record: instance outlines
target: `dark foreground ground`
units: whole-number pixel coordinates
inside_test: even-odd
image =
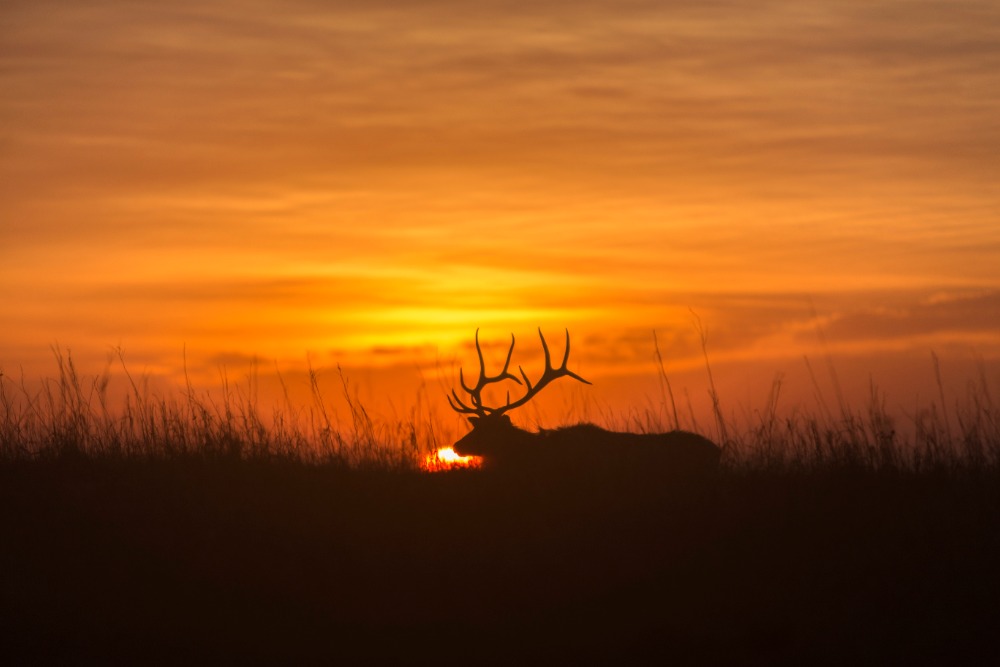
[[[689,483],[645,475],[499,475],[471,470],[442,474],[356,472],[286,463],[186,460],[137,462],[66,459],[45,462],[0,464],[0,630],[5,664],[103,662],[145,663],[517,663],[802,664],[980,664],[1000,649],[1000,481],[995,474],[925,475],[852,472],[722,474],[718,480]]]

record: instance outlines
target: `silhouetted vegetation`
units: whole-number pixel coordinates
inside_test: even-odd
[[[19,661],[80,661],[87,657],[135,663],[223,660],[231,662],[383,661],[466,663],[617,661],[646,657],[675,663],[810,664],[825,662],[968,663],[994,647],[1000,585],[1000,423],[985,378],[977,380],[969,402],[955,407],[934,404],[903,427],[895,423],[874,391],[869,407],[780,416],[771,403],[745,424],[728,421],[719,477],[696,482],[650,468],[571,468],[572,473],[472,470],[427,474],[417,469],[433,428],[418,424],[382,424],[352,401],[350,427],[340,434],[323,414],[322,397],[306,416],[261,415],[249,394],[233,391],[214,402],[189,389],[179,398],[150,397],[137,383],[120,409],[108,405],[106,376],[86,380],[59,354],[60,377],[34,393],[0,375],[0,624],[8,638],[4,650]],[[642,430],[661,427],[651,416]]]

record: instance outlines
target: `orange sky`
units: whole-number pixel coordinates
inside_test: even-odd
[[[330,2],[246,0],[156,3],[6,0],[0,17],[0,369],[34,375],[52,374],[51,343],[70,347],[82,366],[100,368],[110,347],[122,345],[140,370],[176,376],[184,348],[193,372],[244,367],[253,356],[292,372],[339,363],[377,384],[394,376],[373,370],[448,367],[478,326],[498,346],[513,330],[526,354],[538,355],[534,326],[555,340],[569,326],[577,368],[611,388],[655,379],[651,331],[678,372],[701,364],[691,309],[707,327],[716,373],[738,393],[811,355],[830,354],[850,370],[878,369],[886,383],[912,389],[913,364],[935,350],[961,375],[979,357],[996,376],[1000,352],[1000,7],[993,0],[663,1]]]

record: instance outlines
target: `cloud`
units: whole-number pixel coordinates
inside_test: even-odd
[[[698,356],[687,308],[704,317],[713,350],[734,351],[809,328],[812,294],[834,340],[868,340],[953,331],[989,334],[996,301],[962,297],[949,306],[918,302],[927,289],[997,288],[1000,247],[997,155],[1000,149],[1000,8],[990,0],[838,2],[637,1],[349,2],[234,0],[151,4],[14,0],[4,3],[0,71],[0,269],[20,341],[82,328],[107,338],[120,329],[159,340],[190,331],[237,339],[256,320],[265,347],[298,326],[292,346],[406,349],[440,329],[519,326],[599,323],[612,358],[645,359],[654,327],[670,356]],[[353,338],[325,341],[311,331],[338,321]]]
[[[914,3],[882,0],[871,8],[837,3],[766,3],[751,8],[738,2],[526,3],[237,3],[175,3],[157,8],[110,3],[19,3],[6,14],[14,27],[4,45],[5,88],[13,93],[1,110],[12,127],[1,168],[14,187],[67,196],[96,191],[203,190],[319,181],[325,188],[380,181],[389,163],[396,172],[462,169],[483,173],[500,169],[508,183],[527,174],[551,190],[564,181],[644,191],[696,177],[727,193],[768,186],[781,177],[787,190],[811,194],[906,163],[941,174],[957,169],[969,178],[985,179],[1000,131],[993,121],[1000,88],[996,10],[983,2]]]
[[[880,307],[863,306],[854,311],[838,315],[823,327],[828,338],[833,341],[910,339],[937,334],[995,336],[994,345],[1000,340],[1000,291],[932,295],[912,302]]]

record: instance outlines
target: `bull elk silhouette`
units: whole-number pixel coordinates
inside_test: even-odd
[[[519,365],[520,378],[508,372],[515,343],[513,333],[505,363],[499,374],[491,376],[487,374],[477,330],[475,340],[479,363],[479,378],[473,387],[467,385],[461,367],[459,373],[460,386],[470,396],[464,402],[453,388],[447,399],[452,409],[461,414],[466,414],[473,429],[454,444],[453,449],[460,455],[482,456],[489,467],[529,469],[552,463],[593,469],[625,462],[646,468],[655,467],[666,473],[693,474],[710,473],[717,469],[721,451],[715,443],[698,434],[679,430],[662,433],[628,433],[608,431],[593,424],[585,423],[551,430],[527,431],[514,425],[506,413],[527,403],[552,381],[565,376],[586,384],[590,382],[567,368],[571,345],[567,328],[564,358],[558,368],[553,367],[548,346],[539,327],[545,367],[540,379],[533,384]],[[525,394],[512,402],[508,393],[505,405],[494,407],[484,404],[482,393],[486,386],[508,380],[525,387]]]

